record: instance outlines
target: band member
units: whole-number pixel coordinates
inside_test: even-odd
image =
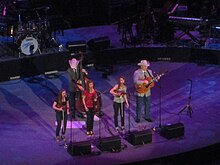
[[[63,124],[62,131],[61,139],[64,141],[65,141],[65,136],[67,121],[67,115],[69,115],[69,99],[68,97],[65,89],[61,89],[57,97],[54,101],[52,106],[56,113],[56,119],[57,123],[56,132],[56,141],[59,142],[60,140],[60,134],[61,124]],[[62,122],[64,123],[61,123]]]
[[[143,101],[144,103],[144,117],[146,121],[151,122],[152,122],[152,120],[150,116],[150,110],[151,88],[155,84],[150,81],[153,79],[152,69],[151,71],[148,67],[150,66],[150,62],[146,60],[141,60],[137,65],[141,67],[135,71],[133,75],[133,79],[136,89],[136,116],[135,120],[138,124],[140,122],[141,116],[141,112]]]
[[[124,116],[125,116],[124,112],[125,108],[125,103],[127,108],[129,107],[129,105],[127,97],[127,88],[125,84],[125,78],[121,76],[118,81],[118,84],[115,85],[110,91],[110,92],[114,97],[113,103],[114,115],[114,119],[115,129],[117,133],[119,131],[118,122],[118,114],[120,109],[121,124],[121,128],[123,132],[125,130],[124,123]]]
[[[85,133],[89,136],[93,136],[94,135],[93,131],[94,115],[94,106],[97,101],[97,97],[98,98],[96,90],[94,89],[94,85],[93,81],[89,80],[87,83],[87,86],[89,86],[85,89],[87,90],[84,90],[82,98],[84,107],[86,112],[87,117],[86,122],[86,126],[87,132]]]
[[[76,101],[77,93],[79,90],[82,91],[84,90],[83,86],[78,84],[80,83],[79,81],[82,75],[82,73],[87,74],[88,74],[85,69],[81,68],[79,64],[80,61],[75,58],[71,58],[73,59],[69,60],[69,64],[70,66],[67,71],[68,77],[69,90],[70,98],[70,108],[72,115],[72,116],[70,117],[75,118],[76,112]]]

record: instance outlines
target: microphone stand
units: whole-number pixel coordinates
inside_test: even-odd
[[[188,101],[187,105],[179,111],[178,115],[186,109],[187,109],[187,115],[191,116],[189,117],[192,118],[192,114],[193,112],[192,108],[190,104],[191,99],[192,87],[192,80],[190,79],[187,80],[190,81],[190,90],[189,94]]]
[[[161,89],[161,84],[159,81],[160,94],[159,98],[160,96],[159,103],[159,128],[161,128],[161,114],[162,116],[161,112],[162,108],[162,103],[161,98],[162,100],[162,96],[161,92],[162,94]]]
[[[159,133],[160,133],[162,127],[161,122],[161,117],[162,113],[161,115],[162,105],[162,94],[161,90],[162,91],[161,87],[161,83],[159,82],[158,81],[160,92],[159,93],[159,105],[158,120],[158,126],[157,127],[153,127],[153,131],[155,131]]]
[[[65,127],[64,129],[65,126],[64,127],[65,124],[65,117],[64,110],[62,110],[63,119],[62,122],[62,132],[66,131],[65,130]],[[64,148],[67,148],[66,139],[64,142]],[[65,135],[64,134],[64,136],[65,136]],[[62,140],[63,140],[63,139],[62,138]]]
[[[96,143],[98,148],[101,148],[102,146],[101,147],[102,143],[101,130],[101,117],[99,117],[99,137]]]
[[[128,131],[125,137],[126,137],[128,141],[129,141],[131,134],[131,110],[130,106],[131,106],[129,101],[129,97],[128,96],[131,96],[130,95],[130,94],[127,90],[128,95],[127,95],[128,103],[129,103],[128,112]]]
[[[72,114],[70,118],[72,119],[70,119],[71,123],[70,134],[70,141],[68,146],[67,147],[67,151],[71,153],[73,153],[73,134],[72,127],[73,129],[72,122],[73,121]]]
[[[123,118],[125,121],[124,117],[125,119],[125,113],[124,115],[125,111],[125,101],[123,104],[121,101],[120,106],[120,111],[121,119]],[[123,120],[124,124],[123,134],[125,131],[125,123]],[[122,97],[124,96],[119,96]],[[121,122],[122,122],[122,121],[121,121]]]
[[[129,103],[128,112],[129,117],[128,118],[128,125],[129,123],[128,127],[129,126],[128,130],[128,134],[130,134],[131,120],[131,116],[130,103]],[[128,92],[129,96],[131,95],[129,94]],[[128,100],[128,97],[127,98]],[[129,99],[128,101],[129,102]]]
[[[101,117],[99,117],[99,140],[101,140]]]
[[[71,127],[70,131],[71,129],[70,134],[70,142],[72,143],[73,142],[72,129],[72,123],[73,119],[72,121],[72,116],[70,117],[71,119]]]

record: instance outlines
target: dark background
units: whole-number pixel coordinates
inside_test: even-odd
[[[219,18],[219,12],[220,4],[219,0],[206,0],[202,1],[196,0],[20,0],[6,1],[0,1],[1,5],[1,15],[5,4],[7,7],[7,17],[16,22],[18,19],[18,14],[21,13],[22,21],[35,20],[39,17],[47,19],[53,24],[55,22],[62,23],[65,28],[79,27],[88,26],[108,24],[113,24],[126,18],[129,17],[136,19],[138,15],[142,12],[149,12],[149,8],[154,11],[158,13],[162,13],[166,15],[166,12],[171,5],[177,3],[184,5],[188,7],[187,15],[191,17],[204,18],[215,19]]]

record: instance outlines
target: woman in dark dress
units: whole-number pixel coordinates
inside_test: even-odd
[[[65,137],[67,121],[67,115],[69,115],[69,98],[65,89],[61,89],[57,97],[54,101],[52,106],[56,113],[56,119],[57,123],[56,132],[56,141],[59,142],[60,140],[60,132],[61,126],[63,123],[62,130],[61,138],[64,142],[66,140]]]

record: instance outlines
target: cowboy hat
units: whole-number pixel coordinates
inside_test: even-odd
[[[150,62],[146,60],[141,60],[138,64],[138,66],[146,66],[146,67],[150,66]]]
[[[79,62],[76,58],[71,58],[73,59],[69,60],[69,64],[71,68],[75,68],[76,70],[77,64],[78,66]]]

